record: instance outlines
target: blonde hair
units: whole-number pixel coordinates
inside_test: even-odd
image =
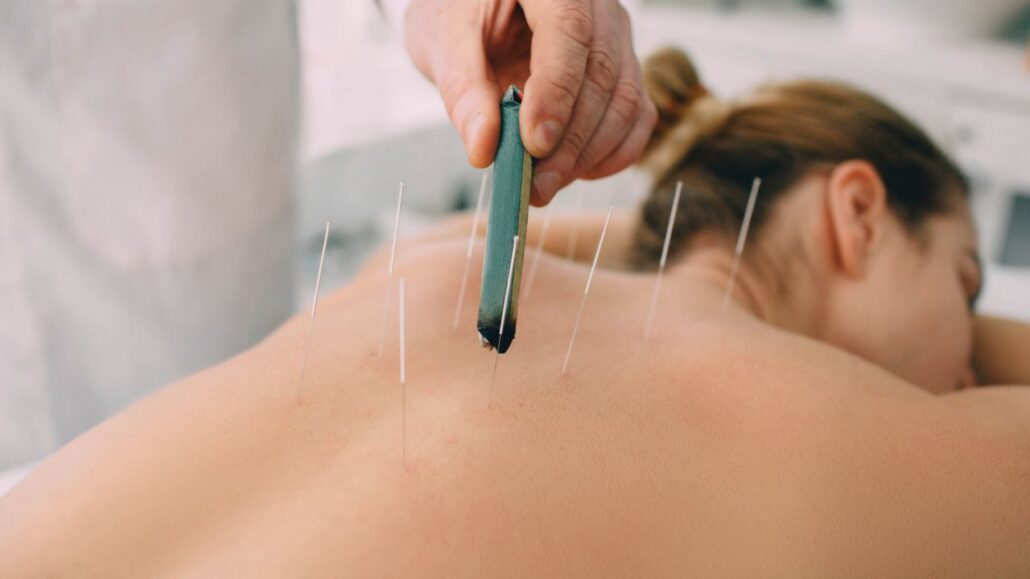
[[[752,231],[757,234],[769,209],[782,194],[814,168],[862,158],[875,167],[888,192],[888,205],[910,230],[915,230],[928,216],[949,211],[967,196],[968,185],[960,170],[917,127],[886,104],[867,93],[840,83],[814,80],[804,80],[766,85],[736,101],[720,100],[707,89],[687,55],[678,49],[663,49],[647,59],[644,66],[645,88],[659,110],[659,119],[641,164],[653,174],[653,186],[642,206],[631,258],[638,267],[652,267],[660,257],[676,182],[684,182],[670,253],[676,255],[699,232],[713,232],[734,238],[741,224],[749,190],[754,177],[762,177],[762,187],[752,220]]]

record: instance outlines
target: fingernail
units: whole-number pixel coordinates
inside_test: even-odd
[[[556,121],[544,121],[536,126],[533,135],[535,147],[544,155],[550,154],[557,145],[561,137],[562,131],[561,127]]]
[[[546,171],[533,176],[533,186],[536,191],[538,196],[543,203],[551,198],[555,192],[560,182],[560,178],[557,173],[550,171]]]

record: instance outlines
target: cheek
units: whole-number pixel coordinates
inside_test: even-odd
[[[972,326],[964,291],[952,268],[943,259],[940,265],[926,262],[924,254],[912,253],[894,256],[860,283],[836,289],[828,311],[828,323],[819,337],[825,341],[862,357],[922,388],[934,392],[953,391],[966,373],[972,348]]]
[[[916,382],[935,391],[951,391],[962,378],[968,366],[972,350],[972,323],[961,286],[952,280],[943,279],[934,284],[921,286],[928,289],[921,292],[913,291],[911,306],[914,318],[908,338],[913,346],[910,357],[912,377]]]

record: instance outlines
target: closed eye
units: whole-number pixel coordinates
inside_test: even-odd
[[[962,281],[967,294],[970,312],[974,310],[982,292],[983,282],[983,266],[979,256],[975,250],[971,249],[967,251],[967,266],[963,268]]]

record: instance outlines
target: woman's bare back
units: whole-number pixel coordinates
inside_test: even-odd
[[[679,576],[1004,575],[1027,569],[1030,499],[1012,494],[1027,462],[994,461],[999,453],[1025,451],[1004,429],[993,429],[955,403],[929,395],[837,350],[768,328],[739,313],[706,312],[703,298],[664,293],[651,340],[642,340],[652,277],[600,272],[594,282],[566,376],[559,376],[587,270],[545,257],[531,295],[521,305],[514,347],[500,358],[491,395],[494,353],[482,350],[475,334],[475,299],[467,300],[459,331],[450,328],[464,254],[461,243],[441,242],[408,251],[397,265],[407,287],[407,384],[398,384],[397,302],[392,302],[383,359],[376,358],[386,275],[371,271],[320,303],[303,389],[300,380],[308,318],[298,316],[250,352],[161,391],[64,448],[0,503],[0,570],[2,575],[495,576]],[[983,470],[1011,464],[994,475],[995,487],[983,486]]]

